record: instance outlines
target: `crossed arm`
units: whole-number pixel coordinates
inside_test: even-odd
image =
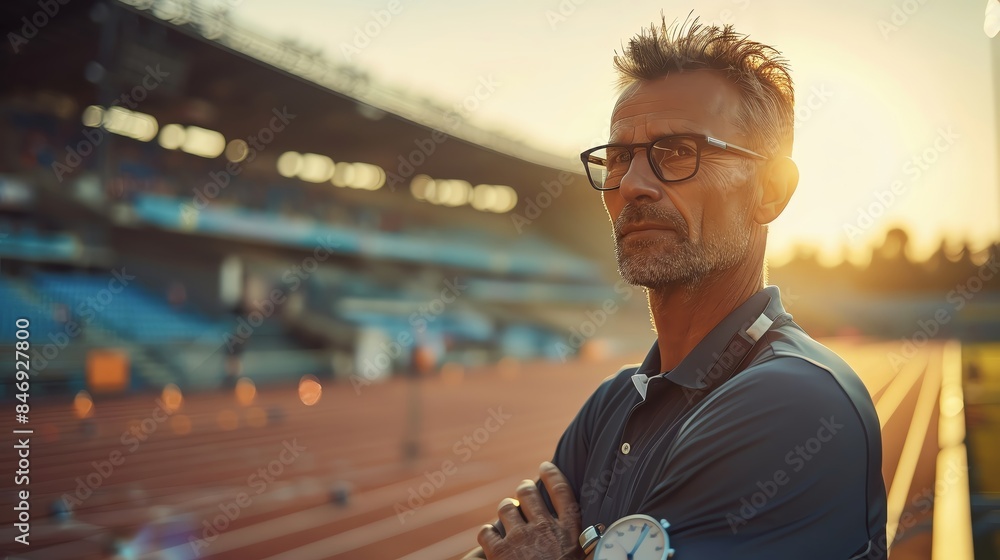
[[[545,461],[540,467],[540,478],[552,500],[556,516],[552,515],[543,500],[535,481],[527,479],[517,486],[515,493],[517,500],[505,497],[498,506],[498,518],[503,524],[506,534],[502,537],[493,524],[482,525],[477,537],[480,546],[469,553],[462,559],[515,560],[577,560],[585,558],[577,541],[582,530],[580,508],[570,484],[554,464]]]
[[[885,490],[881,483],[878,431],[866,435],[856,411],[831,379],[804,376],[800,364],[792,370],[776,368],[765,376],[745,376],[734,381],[739,389],[717,399],[679,432],[676,446],[664,460],[660,479],[643,493],[632,513],[643,513],[671,521],[671,543],[686,557],[694,560],[736,556],[747,559],[808,556],[814,560],[848,558],[885,535]],[[580,509],[569,480],[583,479],[583,473],[572,470],[587,461],[566,455],[565,441],[561,441],[556,453],[557,462],[570,470],[566,477],[553,466],[543,466],[540,477],[558,515],[552,517],[533,481],[525,481],[515,490],[524,518],[510,498],[501,502],[497,514],[507,533],[503,538],[491,524],[483,527],[478,534],[479,547],[465,558],[506,559],[584,558],[577,542],[581,529]],[[588,421],[577,417],[564,435],[564,440],[589,437]]]

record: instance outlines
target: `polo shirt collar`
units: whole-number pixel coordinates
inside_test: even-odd
[[[780,293],[777,286],[769,285],[752,296],[715,326],[676,367],[662,376],[683,387],[698,390],[720,383],[729,378],[741,360],[733,357],[742,355],[771,325],[774,320],[786,313],[781,303]],[[650,350],[632,377],[637,390],[645,400],[646,386],[650,378],[660,375],[660,360],[658,342],[654,341]]]

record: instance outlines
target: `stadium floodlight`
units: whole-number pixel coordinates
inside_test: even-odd
[[[418,174],[411,179],[410,187],[411,193],[416,200],[428,200],[435,188],[435,182],[431,177],[425,174]]]
[[[88,127],[98,127],[102,123],[104,111],[103,107],[95,105],[91,105],[86,108],[83,113],[81,119],[83,124]]]
[[[328,181],[333,177],[335,169],[335,164],[333,160],[326,156],[318,154],[307,153],[302,155],[302,163],[297,175],[301,180],[314,183],[322,183]]]
[[[472,187],[468,181],[453,179],[438,181],[438,185],[433,202],[442,205],[453,207],[460,206],[469,203]]]
[[[356,163],[354,166],[355,176],[351,186],[355,188],[367,190],[376,190],[384,184],[384,172],[381,167],[366,163]]]
[[[158,140],[159,145],[166,149],[174,150],[179,149],[184,142],[185,135],[185,131],[184,127],[178,124],[168,124],[161,129]]]
[[[377,190],[384,186],[387,180],[387,175],[384,169],[378,166],[376,166],[379,175],[371,190]]]
[[[145,113],[134,112],[119,106],[114,106],[102,112],[102,119],[101,123],[105,129],[112,133],[146,142],[156,137],[158,130],[158,124],[155,118]]]
[[[410,188],[412,196],[416,199],[439,205],[454,207],[470,204],[475,210],[487,212],[504,213],[509,211],[516,207],[518,198],[517,193],[512,187],[506,185],[480,184],[473,187],[469,182],[458,179],[434,179],[427,175],[420,174],[411,179]],[[380,182],[385,182],[383,177]]]
[[[516,207],[518,200],[517,192],[512,187],[504,185],[495,185],[498,187],[498,194],[499,200],[493,207],[492,211],[499,213],[505,213]]]
[[[340,187],[345,187],[352,186],[356,172],[355,164],[348,162],[340,162],[335,165],[335,170],[330,182],[335,186]]]
[[[475,187],[470,203],[476,210],[498,213],[504,213],[516,207],[517,195],[513,188],[505,185],[498,185],[482,184]]]
[[[494,185],[485,184],[481,184],[474,187],[471,203],[474,209],[482,211],[491,211],[498,199],[498,189],[494,188]]]
[[[197,156],[211,159],[220,156],[225,148],[226,144],[225,137],[219,132],[195,126],[188,126],[185,130],[185,134],[183,144],[179,147],[182,151]]]
[[[235,163],[239,163],[248,157],[249,153],[249,147],[246,141],[241,139],[234,139],[228,143],[225,149],[225,155],[228,161]]]
[[[340,162],[336,164],[334,173],[330,181],[334,186],[373,191],[379,189],[385,184],[387,176],[384,170],[379,166],[372,164],[360,162]]]
[[[280,155],[277,161],[277,170],[280,175],[287,178],[291,178],[297,176],[303,165],[303,161],[302,155],[297,152],[289,151]]]

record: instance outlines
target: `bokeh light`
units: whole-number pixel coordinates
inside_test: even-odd
[[[247,377],[240,377],[237,381],[235,387],[235,395],[238,403],[243,406],[248,406],[253,403],[256,397],[256,389],[254,381]]]
[[[94,403],[89,393],[84,390],[80,390],[76,395],[73,402],[75,416],[81,419],[90,417],[93,413]]]
[[[311,375],[305,375],[300,380],[298,387],[298,394],[302,403],[308,406],[316,404],[320,399],[322,392],[322,387],[316,377]]]
[[[162,391],[161,397],[168,413],[176,412],[181,406],[183,402],[183,397],[181,391],[176,385],[171,383],[166,385]]]

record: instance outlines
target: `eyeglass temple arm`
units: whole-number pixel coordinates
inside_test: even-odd
[[[767,159],[766,157],[748,149],[732,144],[725,142],[709,136],[706,136],[706,143],[724,150],[732,150],[742,154],[761,159]]]

